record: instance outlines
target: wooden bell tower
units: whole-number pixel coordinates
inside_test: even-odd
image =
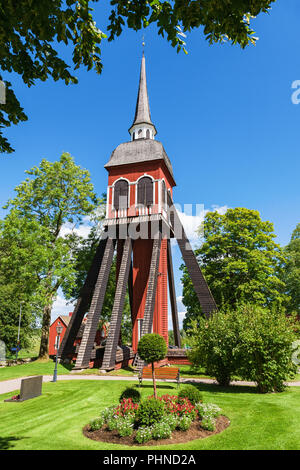
[[[170,239],[176,238],[203,311],[208,316],[216,309],[216,305],[203,276],[173,203],[172,192],[175,182],[171,163],[161,143],[155,140],[156,129],[151,119],[146,79],[145,59],[144,54],[142,58],[138,94],[134,121],[129,130],[131,141],[121,144],[113,151],[109,160],[105,167],[108,172],[107,205],[104,232],[59,351],[59,358],[67,358],[89,304],[88,316],[77,358],[75,368],[79,369],[88,367],[103,304],[109,274],[115,250],[117,254],[117,269],[116,290],[110,325],[101,369],[109,370],[114,368],[126,291],[128,286],[130,300],[132,324],[132,350],[136,353],[139,339],[145,334],[153,332],[161,334],[168,345],[168,289],[170,299],[175,345],[180,348],[180,337],[172,261]],[[143,363],[136,354],[134,365],[138,368],[142,367]]]

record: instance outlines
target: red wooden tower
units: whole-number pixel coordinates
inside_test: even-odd
[[[170,238],[176,238],[204,313],[208,315],[216,309],[216,305],[202,274],[173,204],[172,189],[175,185],[172,166],[162,144],[155,140],[156,129],[151,119],[146,80],[144,53],[142,58],[138,94],[134,121],[129,130],[131,141],[120,144],[113,152],[105,167],[108,172],[107,209],[104,232],[81,294],[60,348],[59,355],[62,359],[68,355],[74,336],[89,305],[89,314],[77,358],[75,368],[88,367],[91,351],[100,317],[109,273],[115,249],[117,250],[117,278],[116,291],[109,332],[104,354],[102,369],[110,369],[114,367],[120,332],[122,313],[127,285],[129,289],[132,321],[132,349],[136,354],[138,341],[141,336],[152,331],[161,334],[168,345],[168,284],[169,288],[175,343],[180,348],[180,339],[170,244]],[[140,368],[143,364],[136,355],[135,365]]]

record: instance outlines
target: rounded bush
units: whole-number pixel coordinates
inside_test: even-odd
[[[93,431],[101,429],[104,423],[104,419],[101,417],[93,419],[90,423],[90,430]]]
[[[201,421],[201,427],[206,430],[210,431],[214,431],[216,427],[216,420],[214,418],[210,417],[204,417]]]
[[[126,399],[131,398],[133,403],[139,403],[141,399],[141,397],[140,392],[136,389],[132,387],[127,387],[121,394],[119,398],[119,402],[120,402],[124,399]]]
[[[118,425],[118,419],[114,418],[112,418],[107,421],[107,426],[110,431],[112,431],[116,429],[117,429]]]
[[[163,418],[164,422],[168,424],[172,432],[175,430],[178,424],[178,416],[175,414],[168,414]]]
[[[137,431],[135,438],[136,441],[141,444],[147,442],[152,439],[152,428],[150,427],[140,427]]]
[[[152,435],[153,439],[159,440],[161,439],[165,439],[170,437],[172,433],[172,431],[168,423],[161,421],[162,422],[158,422],[152,426]]]
[[[133,424],[130,419],[126,418],[121,418],[117,420],[117,425],[116,430],[117,430],[120,437],[131,436],[133,432]]]
[[[167,346],[165,341],[163,337],[155,333],[145,334],[140,340],[138,344],[138,354],[140,358],[148,363],[152,363],[161,360],[165,358],[167,354]]]
[[[180,391],[178,395],[178,398],[188,398],[188,399],[192,404],[193,405],[197,405],[195,404],[204,401],[201,393],[197,388],[192,385],[185,385]]]
[[[186,431],[190,428],[192,423],[192,419],[190,417],[186,416],[183,416],[178,419],[178,429],[182,431]]]
[[[139,425],[144,426],[150,426],[155,423],[159,422],[162,418],[164,414],[164,403],[157,399],[151,397],[140,402],[139,407],[136,413],[136,421]]]

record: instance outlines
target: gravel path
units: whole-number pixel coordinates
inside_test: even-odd
[[[78,380],[121,381],[137,381],[137,376],[126,377],[116,376],[103,376],[91,375],[70,374],[66,375],[58,375],[58,381],[65,380]],[[0,394],[8,393],[11,392],[20,390],[21,382],[22,378],[17,378],[0,382]],[[216,384],[216,381],[212,379],[199,378],[182,378],[180,383],[197,383]],[[236,381],[232,381],[230,385],[249,386],[255,386],[254,382]],[[53,376],[47,375],[43,375],[43,382],[48,382],[52,381]],[[287,384],[290,386],[300,386],[300,382],[288,382]],[[143,381],[150,381],[153,379],[143,379]],[[166,382],[173,382],[170,380],[166,380]]]

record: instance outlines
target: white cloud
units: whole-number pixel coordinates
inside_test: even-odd
[[[224,215],[228,209],[228,205],[220,206],[216,205],[212,205],[210,209],[204,209],[204,204],[188,205],[183,205],[183,211],[177,209],[178,214],[187,236],[193,248],[195,248],[198,243],[199,245],[199,228],[203,222],[206,214],[211,211],[215,211],[222,215]],[[196,209],[196,213],[194,216],[192,212],[195,207]],[[176,243],[174,239],[173,244]]]
[[[105,214],[105,209],[103,205],[100,205],[95,211],[92,215],[83,217],[82,222],[79,226],[70,223],[66,223],[62,226],[60,234],[61,237],[65,237],[67,235],[71,234],[75,234],[83,238],[87,238],[93,225],[95,227],[95,217],[103,217]],[[101,231],[102,227],[102,221],[98,222],[97,230]]]
[[[51,322],[53,322],[58,316],[63,315],[68,315],[70,311],[71,312],[72,312],[74,308],[74,304],[72,303],[67,303],[66,299],[64,298],[62,294],[58,294],[56,300],[53,305],[51,315]]]

